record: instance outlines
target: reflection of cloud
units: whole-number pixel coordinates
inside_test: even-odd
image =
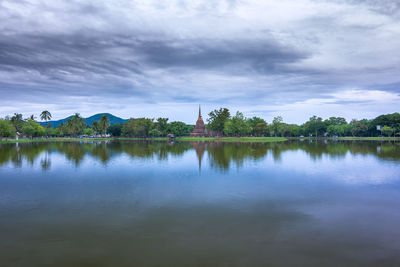
[[[59,160],[52,161],[56,154],[66,160],[71,162],[77,167],[85,169],[88,162],[99,162],[111,168],[120,159],[138,160],[166,164],[172,169],[190,161],[192,169],[194,161],[204,173],[211,169],[213,174],[216,170],[232,175],[231,170],[246,171],[253,168],[257,169],[276,170],[286,170],[308,176],[314,179],[330,179],[351,184],[382,184],[396,182],[399,178],[395,164],[400,161],[399,147],[398,143],[356,142],[332,142],[327,140],[323,142],[238,143],[208,142],[177,142],[173,144],[169,144],[162,142],[114,142],[93,144],[89,143],[63,143],[59,142],[45,143],[19,144],[17,148],[14,144],[0,145],[1,149],[0,166],[11,162],[17,167],[37,166],[45,170],[49,169],[52,164],[58,165]],[[192,158],[186,158],[187,151],[191,151]],[[206,153],[206,164],[202,163]]]
[[[389,160],[385,165],[385,163],[372,154],[362,155],[353,154],[348,151],[341,157],[332,156],[327,153],[323,154],[315,161],[310,161],[308,153],[299,150],[295,151],[285,152],[282,156],[283,160],[280,165],[282,168],[309,175],[311,179],[321,180],[328,179],[343,183],[355,185],[373,185],[388,184],[400,181],[399,170],[392,165]]]

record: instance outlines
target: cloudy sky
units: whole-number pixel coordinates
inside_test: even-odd
[[[348,118],[372,118],[378,115],[400,111],[400,0],[213,0],[202,1],[188,0],[133,1],[128,0],[0,0],[0,117],[17,112],[27,116],[48,109],[56,120],[78,112],[85,117],[101,112],[109,112],[124,118],[137,117],[162,117],[194,123],[196,119],[198,104],[202,104],[203,114],[220,107],[228,107],[233,112],[240,110],[247,116],[261,116],[270,122],[274,116],[281,115],[285,122],[302,123],[314,114],[325,118],[334,115]]]

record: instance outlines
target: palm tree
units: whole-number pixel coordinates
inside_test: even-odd
[[[49,121],[52,117],[51,113],[49,111],[45,110],[44,112],[43,110],[40,116],[41,120],[44,120],[45,122]]]
[[[76,136],[77,134],[81,133],[86,126],[86,123],[85,123],[83,118],[82,117],[81,118],[79,113],[75,113],[72,117],[73,118],[68,119],[66,123],[66,128],[70,135]]]
[[[99,131],[99,126],[98,121],[93,121],[92,123],[92,127],[93,131],[97,134]]]
[[[102,116],[99,123],[100,125],[100,127],[103,133],[105,134],[106,130],[110,125],[110,123],[109,119],[107,115],[102,115]]]

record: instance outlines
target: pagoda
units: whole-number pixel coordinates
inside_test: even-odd
[[[204,122],[201,115],[201,109],[199,105],[199,113],[194,130],[190,134],[190,136],[206,136],[206,131]]]

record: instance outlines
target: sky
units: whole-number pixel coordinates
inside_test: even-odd
[[[233,115],[238,110],[248,117],[259,116],[270,122],[276,116],[282,116],[285,123],[303,123],[314,114],[322,117],[341,116],[347,119],[375,118],[379,114],[400,112],[400,0],[394,0],[209,0],[205,1],[189,0],[132,1],[128,0],[0,0],[0,117],[20,112],[26,117],[33,113],[37,118],[42,110],[49,110],[57,120],[78,112],[85,118],[96,113],[108,112],[123,118],[151,117],[169,117],[171,122],[177,120],[195,124],[200,103],[204,119],[211,110],[228,107]]]

